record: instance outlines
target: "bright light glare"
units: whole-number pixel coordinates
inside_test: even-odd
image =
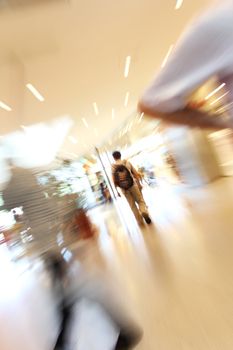
[[[129,92],[127,92],[125,97],[124,106],[127,107],[129,98]]]
[[[96,116],[97,115],[99,114],[98,107],[96,102],[94,102],[93,105]]]
[[[212,102],[209,104],[211,105],[215,104],[217,102],[228,94],[229,92],[228,91],[216,99]]]
[[[11,107],[10,107],[4,103],[5,102],[0,101],[0,108],[1,108],[7,111],[12,111]]]
[[[63,144],[73,123],[71,118],[68,116],[63,116],[52,121],[46,124],[44,123],[35,124],[25,128],[26,133],[19,129],[19,130],[5,136],[4,139],[4,146],[9,152],[9,157],[14,159],[14,164],[20,167],[31,168],[47,165],[52,162],[55,158],[59,150]]]
[[[28,83],[27,85],[26,83],[26,86],[37,99],[42,102],[44,101],[44,98],[39,92],[32,84]]]
[[[125,63],[124,76],[126,78],[128,77],[129,71],[131,60],[131,56],[127,56],[126,59]]]
[[[82,118],[83,124],[87,127],[85,128],[89,128],[89,126],[85,118]]]
[[[206,100],[207,100],[211,97],[217,92],[221,89],[227,84],[223,83],[220,85],[206,96],[205,99]]]
[[[183,3],[183,0],[177,0],[176,3],[175,10],[176,10],[180,9]]]
[[[171,45],[169,48],[169,49],[162,63],[161,67],[163,68],[166,64],[171,53],[173,49],[174,45]]]

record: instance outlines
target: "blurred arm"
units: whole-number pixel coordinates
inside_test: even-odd
[[[169,59],[158,73],[154,80],[144,93],[139,102],[139,110],[152,117],[176,124],[187,125],[193,127],[210,128],[221,129],[229,126],[217,116],[199,110],[190,105],[190,98],[196,90],[212,77],[221,78],[222,71],[227,76],[229,67],[233,65],[232,58],[233,46],[230,40],[228,40],[232,23],[232,7],[220,8],[207,11],[197,19],[187,28],[174,48],[171,47]],[[222,23],[226,23],[223,27]]]
[[[191,127],[199,127],[203,128],[224,129],[230,126],[223,120],[218,117],[219,116],[209,114],[204,112],[186,107],[184,109],[173,112],[168,113],[164,113],[160,112],[155,109],[148,106],[141,101],[138,106],[139,110],[152,117],[163,120],[170,123],[181,125],[187,125]]]

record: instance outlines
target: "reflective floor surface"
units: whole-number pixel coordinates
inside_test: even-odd
[[[152,225],[139,229],[123,197],[117,201],[116,207],[108,204],[91,212],[92,219],[99,228],[99,234],[96,241],[89,241],[80,246],[75,247],[75,253],[88,272],[100,278],[106,277],[127,305],[132,317],[143,329],[144,335],[141,343],[137,346],[137,350],[224,350],[233,350],[233,344],[233,183],[233,179],[221,179],[203,188],[193,189],[182,189],[162,183],[155,189],[145,189],[145,195],[153,221]],[[2,245],[0,249],[0,319],[1,335],[0,346],[2,350],[51,350],[57,335],[58,327],[50,282],[39,261],[23,260],[17,263],[12,262],[6,248]],[[110,349],[111,337],[114,338],[114,330],[102,323],[102,327],[96,326],[102,317],[90,316],[88,320],[87,313],[83,312],[83,316],[74,327],[76,339],[73,343],[75,350]],[[85,347],[85,341],[91,337],[97,340]],[[105,344],[97,346],[104,337]],[[109,336],[109,345],[105,342]]]

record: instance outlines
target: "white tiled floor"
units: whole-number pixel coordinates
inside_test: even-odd
[[[137,350],[233,350],[233,209],[233,179],[222,179],[203,188],[181,192],[174,187],[162,185],[156,190],[147,189],[145,194],[154,223],[140,231],[136,225],[123,199],[118,202],[120,218],[110,205],[106,207],[103,214],[99,216],[100,208],[94,212],[95,222],[102,227],[97,244],[91,244],[89,248],[93,253],[83,257],[89,269],[97,269],[111,276],[113,282],[144,331],[143,341],[138,345]],[[29,349],[36,350],[50,350],[57,328],[48,287],[44,279],[38,280],[37,266],[27,271],[13,269],[2,246],[0,253],[1,267],[0,279],[1,283],[0,302],[1,350]],[[127,230],[121,224],[122,220],[128,224]],[[50,304],[49,312],[42,313],[43,306],[46,310]]]

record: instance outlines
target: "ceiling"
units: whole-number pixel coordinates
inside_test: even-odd
[[[103,0],[63,0],[55,1],[30,0],[31,6],[26,6],[27,0],[21,0],[21,6],[13,6],[16,1],[11,0],[12,7],[3,7],[0,13],[0,100],[6,102],[12,109],[11,113],[0,109],[1,131],[2,135],[32,124],[48,122],[59,117],[68,116],[74,122],[67,135],[77,138],[77,143],[73,143],[67,136],[64,141],[60,152],[80,154],[90,147],[98,144],[109,136],[136,108],[138,97],[161,65],[170,45],[175,42],[190,18],[213,0],[185,0],[180,10],[175,10],[175,0],[119,0],[115,1]],[[45,98],[45,102],[39,102],[24,86],[29,82],[33,84]],[[125,60],[127,55],[131,55],[131,64],[128,78],[124,78],[124,70]],[[126,91],[130,92],[128,106],[124,106]],[[96,115],[93,106],[95,101],[100,114]],[[88,122],[88,128],[83,124],[82,117]],[[112,121],[112,107],[115,112],[115,119]]]

